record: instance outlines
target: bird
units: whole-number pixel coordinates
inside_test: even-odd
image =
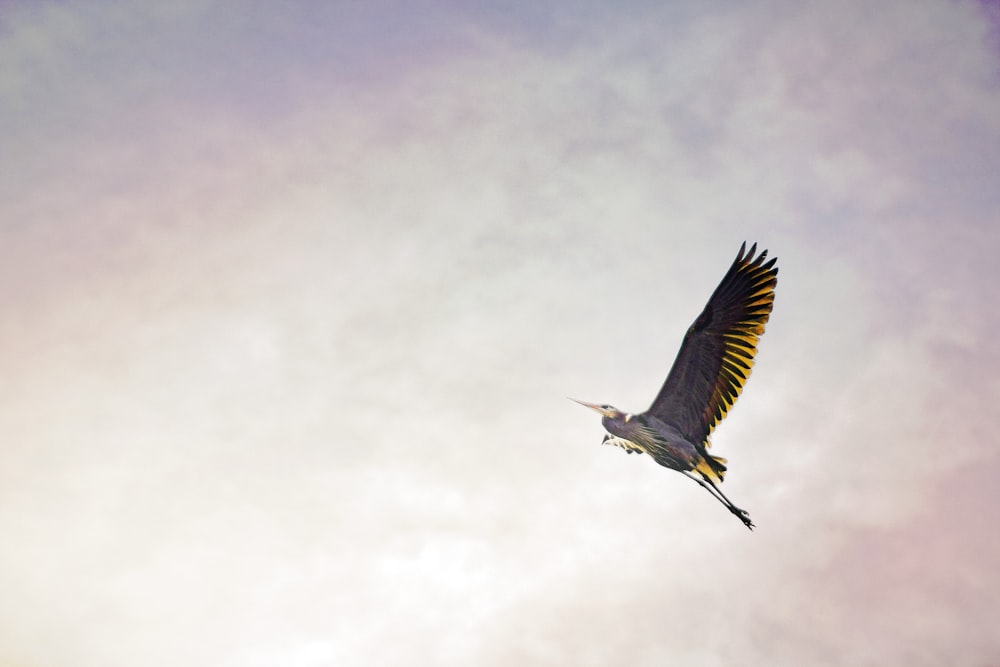
[[[708,491],[751,530],[755,527],[749,513],[733,504],[719,488],[727,470],[726,459],[710,453],[710,436],[740,395],[753,367],[759,339],[763,334],[773,308],[778,270],[775,257],[767,261],[767,249],[756,255],[756,242],[747,253],[745,240],[735,260],[692,325],[687,330],[670,372],[648,410],[638,414],[625,413],[612,406],[570,399],[601,414],[606,433],[602,443],[621,447],[628,453],[648,454],[657,464],[684,474]]]

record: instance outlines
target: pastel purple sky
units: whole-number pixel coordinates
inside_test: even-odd
[[[996,416],[1000,318],[1000,18],[996,3],[956,0],[609,3],[175,2],[168,3],[0,1],[0,637],[0,664],[39,667],[291,667],[409,665],[991,665],[1000,660],[1000,485]],[[648,460],[602,446],[599,419],[566,396],[644,410],[666,374],[680,340],[745,238],[767,247],[781,266],[775,310],[747,391],[714,435],[715,450],[731,462],[725,490],[759,525],[752,534],[696,485]]]

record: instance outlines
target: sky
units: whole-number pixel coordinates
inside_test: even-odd
[[[171,2],[8,0],[0,1],[0,665],[15,667],[298,667],[410,665],[992,665],[1000,661],[1000,533],[995,525],[1000,463],[992,413],[1000,396],[1000,263],[1000,4],[984,0],[607,2]],[[724,492],[755,519],[754,533],[683,476],[601,443],[600,419],[566,397],[644,411],[664,379],[683,335],[746,239],[768,249],[780,268],[775,308],[745,393],[713,435],[713,452],[730,460]]]

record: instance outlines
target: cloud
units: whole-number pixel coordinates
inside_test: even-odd
[[[995,55],[983,46],[984,26],[970,5],[797,6],[775,3],[746,8],[600,10],[445,11],[423,20],[376,5],[348,11],[250,5],[238,21],[193,2],[170,12],[138,14],[113,7],[18,9],[5,24],[6,48],[33,76],[11,67],[0,76],[16,153],[4,151],[3,277],[0,529],[4,530],[0,652],[9,661],[55,664],[398,664],[420,654],[436,664],[683,662],[711,664],[938,663],[991,660],[998,647],[985,623],[997,594],[997,543],[983,527],[997,465],[985,421],[999,389],[991,378],[994,227]],[[746,395],[716,434],[715,446],[732,464],[726,493],[753,513],[759,529],[751,535],[694,485],[644,459],[599,446],[600,427],[565,395],[641,410],[653,396],[685,331],[744,239],[762,241],[781,265],[776,308]]]

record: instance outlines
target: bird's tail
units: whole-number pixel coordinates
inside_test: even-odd
[[[714,456],[704,451],[703,456],[699,463],[695,466],[694,471],[701,475],[706,480],[716,483],[722,483],[727,469],[726,458]]]

